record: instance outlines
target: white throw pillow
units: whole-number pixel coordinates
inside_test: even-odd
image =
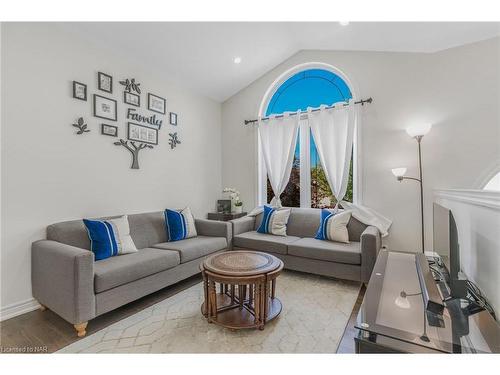
[[[264,206],[264,211],[261,224],[257,230],[257,232],[261,233],[265,233],[282,236],[286,236],[286,228],[291,211],[290,207],[286,209],[281,209],[275,208],[268,206]]]
[[[127,215],[124,215],[118,218],[106,220],[112,224],[116,233],[118,237],[116,240],[120,244],[118,252],[118,255],[137,252],[137,248],[133,241],[132,236],[131,238],[129,224]]]
[[[352,214],[351,211],[346,211],[338,213],[334,213],[328,210],[323,209],[321,215],[321,219],[320,226],[316,235],[316,239],[333,241],[345,243],[349,243],[349,236],[347,228],[347,224],[349,223]]]

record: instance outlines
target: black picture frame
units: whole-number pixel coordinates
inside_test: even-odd
[[[101,125],[101,135],[116,137],[118,136],[118,127],[116,126],[103,123]],[[114,129],[114,134],[111,134],[107,133],[104,131],[105,127],[112,128]]]
[[[158,145],[158,129],[153,128],[139,124],[130,122],[128,122],[127,137],[128,140],[154,145]],[[146,139],[141,136],[135,137],[131,135],[132,132],[135,127],[144,128],[146,133]],[[155,141],[153,142],[149,140],[149,136],[150,132],[154,132],[155,136]],[[138,130],[142,133],[140,129]]]
[[[124,94],[123,99],[124,103],[130,105],[138,107],[140,107],[140,95],[135,94],[130,92],[124,91]],[[137,103],[139,104],[132,103],[134,102],[127,101],[127,96],[137,97]]]
[[[170,125],[177,126],[178,115],[176,113],[170,112],[169,115],[169,121]]]
[[[98,89],[105,92],[110,93],[114,92],[113,91],[113,80],[112,76],[102,72],[98,72]],[[106,78],[109,79],[109,90],[102,86],[102,82],[101,80],[102,78]]]
[[[217,212],[220,213],[231,213],[231,200],[224,199],[222,200],[217,200]]]
[[[94,111],[93,113],[94,117],[110,120],[115,121],[117,121],[117,101],[113,99],[102,96],[97,94],[93,94],[93,107]],[[97,102],[98,98],[101,100],[105,100],[110,102],[113,103],[114,107],[114,117],[108,117],[100,115],[97,112]]]
[[[73,81],[73,98],[84,101],[87,101],[87,85],[76,81]],[[82,86],[84,91],[84,96],[83,98],[78,96],[77,95],[77,86]]]
[[[166,99],[151,93],[148,93],[148,110],[159,113],[165,115],[166,113]],[[157,99],[163,102],[163,111],[158,110],[151,107],[151,99]]]

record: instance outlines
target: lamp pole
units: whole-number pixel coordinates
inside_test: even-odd
[[[423,176],[422,169],[421,146],[421,141],[423,136],[421,135],[420,135],[415,137],[417,141],[418,145],[419,168],[419,174],[420,192],[420,196],[421,218],[421,235],[422,247],[422,251],[425,256],[425,249],[424,226],[424,214],[423,191]]]
[[[423,181],[422,164],[421,141],[423,137],[423,134],[420,134],[412,136],[417,141],[418,147],[418,161],[419,177],[417,178],[405,176],[406,168],[399,168],[393,169],[393,173],[397,178],[397,180],[401,182],[404,180],[413,180],[418,182],[420,187],[420,196],[421,230],[421,239],[422,253],[426,254],[425,253],[425,237],[424,233],[425,229],[424,224],[424,211],[423,188]]]

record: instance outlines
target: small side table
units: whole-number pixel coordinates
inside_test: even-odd
[[[208,213],[208,218],[209,220],[226,221],[233,220],[242,217],[246,216],[247,215],[246,211],[241,213]]]

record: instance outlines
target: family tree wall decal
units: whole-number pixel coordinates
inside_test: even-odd
[[[114,145],[121,146],[125,147],[130,152],[132,156],[132,160],[131,169],[139,169],[139,151],[146,148],[153,149],[153,146],[148,144],[142,143],[137,144],[133,141],[130,142],[130,146],[128,141],[122,139],[118,140],[120,141],[114,142]]]
[[[139,152],[144,149],[153,149],[154,145],[158,145],[158,132],[161,128],[164,120],[159,118],[157,114],[147,115],[138,112],[135,108],[127,107],[126,119],[135,122],[127,122],[126,139],[122,138],[112,143],[129,151],[132,157],[131,169],[139,169]],[[117,122],[117,100],[93,93],[93,113],[94,117]],[[140,83],[136,82],[135,78],[128,78],[118,81],[123,87],[123,103],[128,106],[141,107],[140,97],[141,93]],[[166,106],[166,98],[148,92],[146,110],[158,113],[163,116],[167,115]],[[99,71],[97,77],[97,89],[108,94],[113,94],[113,76]],[[87,85],[73,80],[73,98],[87,102]],[[101,123],[101,135],[118,137],[118,126]],[[91,132],[81,115],[72,126],[77,128],[77,135]],[[176,132],[168,134],[170,138],[168,142],[172,150],[181,143]],[[169,112],[169,124],[177,127],[177,113]]]

